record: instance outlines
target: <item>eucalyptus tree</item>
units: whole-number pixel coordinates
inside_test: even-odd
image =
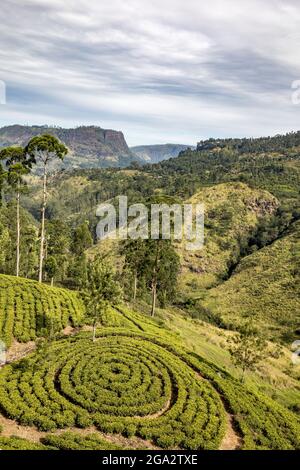
[[[151,316],[155,315],[157,299],[160,301],[161,306],[165,306],[166,302],[175,298],[177,281],[180,265],[179,258],[172,244],[171,240],[159,239],[151,240],[153,239],[143,240],[139,239],[137,240],[127,240],[121,247],[120,254],[124,256],[124,274],[131,273],[133,280],[133,300],[136,299],[138,281],[147,287],[151,292]]]
[[[91,318],[93,323],[93,342],[96,338],[96,328],[102,317],[107,311],[110,306],[118,304],[122,298],[122,290],[117,280],[116,275],[111,265],[102,257],[99,254],[95,259],[88,262],[87,268],[86,277],[83,281],[82,296],[84,300],[87,312],[87,316]]]
[[[132,291],[132,300],[135,301],[137,296],[138,283],[142,275],[142,271],[143,263],[145,255],[145,244],[144,240],[140,239],[135,240],[129,239],[120,245],[120,255],[124,257],[124,270],[125,278],[127,278],[126,274],[130,274],[132,278],[133,283],[131,291]]]
[[[48,169],[49,164],[54,160],[58,159],[63,160],[68,151],[64,144],[59,141],[56,137],[45,133],[44,135],[33,137],[29,142],[25,148],[25,153],[37,164],[41,164],[43,172],[43,196],[41,210],[41,228],[40,249],[39,272],[39,282],[42,282],[43,278],[43,269],[45,245],[45,216],[47,204],[47,191]]]
[[[231,355],[233,363],[237,366],[241,367],[242,371],[241,381],[245,381],[245,374],[246,370],[255,371],[260,362],[266,359],[270,353],[268,350],[268,344],[265,338],[260,333],[256,326],[255,328],[253,318],[249,317],[245,322],[240,325],[238,334],[228,339],[229,351]]]
[[[16,276],[19,276],[20,270],[20,246],[21,232],[20,209],[20,197],[21,191],[25,184],[23,176],[30,172],[34,160],[28,155],[27,155],[22,147],[6,147],[0,153],[0,160],[4,160],[7,169],[6,178],[8,185],[16,194],[16,240]]]
[[[152,300],[151,309],[151,316],[155,316],[157,297],[159,298],[160,304],[164,307],[167,301],[175,297],[176,291],[177,280],[180,267],[179,257],[172,244],[171,240],[157,239],[159,240],[146,240],[145,243],[146,247],[143,270],[144,270],[144,275],[151,289]]]
[[[2,207],[4,203],[4,188],[7,178],[7,173],[4,168],[0,161],[0,207]],[[0,159],[1,161],[1,157]]]

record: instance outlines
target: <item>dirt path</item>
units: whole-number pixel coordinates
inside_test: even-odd
[[[6,354],[6,361],[7,363],[11,363],[16,361],[25,357],[36,349],[36,345],[34,341],[32,341],[25,343],[20,343],[14,340],[14,341],[9,349]]]
[[[226,426],[226,430],[225,435],[218,450],[237,450],[241,447],[242,443],[242,438],[238,434],[235,429],[234,422],[234,415],[227,411],[227,407],[224,399],[221,395],[219,395],[224,407],[225,412]],[[209,382],[198,371],[196,374],[197,378]]]
[[[226,412],[226,432],[224,437],[221,443],[219,450],[237,450],[241,447],[242,441],[241,437],[238,435],[234,428],[234,417],[233,415]]]

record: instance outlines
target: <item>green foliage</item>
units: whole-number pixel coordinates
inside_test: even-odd
[[[239,328],[242,317],[252,317],[256,325],[265,335],[271,339],[277,338],[289,342],[297,338],[296,332],[300,319],[299,315],[300,279],[300,223],[296,222],[275,242],[244,258],[228,281],[211,290],[204,301],[204,305],[229,328]]]
[[[78,434],[69,432],[66,432],[59,435],[49,434],[41,440],[44,445],[60,450],[122,450],[123,448],[108,441],[100,438],[97,434],[90,434],[86,436],[82,436]]]
[[[188,354],[188,362],[199,371],[214,387],[220,393],[234,417],[234,423],[242,438],[242,449],[247,450],[300,450],[300,420],[291,412],[256,390],[247,388],[239,381],[235,379],[223,370],[212,364],[205,361],[195,354]]]
[[[76,227],[73,233],[72,250],[75,254],[77,256],[82,256],[87,249],[93,245],[93,239],[91,233],[89,229],[88,222],[85,222]]]
[[[266,340],[258,334],[258,330],[253,327],[253,318],[245,322],[239,329],[239,332],[236,336],[232,337],[228,340],[229,344],[229,350],[234,364],[241,367],[244,373],[247,370],[253,371],[261,361],[268,357],[268,349]]]
[[[94,425],[102,432],[146,439],[163,448],[214,449],[219,447],[225,432],[225,409],[234,416],[234,424],[243,449],[300,449],[300,422],[298,416],[264,395],[254,386],[249,388],[218,367],[185,350],[176,336],[154,321],[124,307],[110,307],[119,300],[119,290],[114,272],[101,259],[87,267],[85,251],[92,243],[91,234],[96,222],[94,207],[100,202],[127,193],[130,203],[175,196],[182,202],[193,195],[189,202],[206,202],[206,246],[201,252],[186,253],[183,243],[177,245],[182,270],[178,289],[195,311],[223,327],[240,330],[231,349],[236,363],[251,370],[263,356],[263,345],[252,332],[241,329],[242,318],[251,318],[264,335],[290,341],[299,329],[299,249],[300,185],[299,133],[274,138],[245,140],[236,139],[201,142],[195,152],[188,150],[175,159],[150,167],[116,170],[80,171],[58,175],[50,181],[46,246],[49,278],[55,265],[60,267],[60,280],[65,281],[70,274],[78,285],[84,280],[84,294],[88,316],[102,323],[94,343],[88,340],[88,333],[41,345],[35,354],[13,365],[7,365],[0,371],[0,406],[7,416],[24,425],[35,426],[44,431],[74,427],[88,428]],[[0,276],[0,336],[9,346],[14,338],[24,342],[60,330],[67,325],[80,323],[86,310],[77,294],[61,289],[52,289],[24,279]],[[178,260],[171,245],[156,241],[150,241],[137,248],[129,244],[124,248],[126,274],[138,275],[140,292],[155,288],[162,304],[175,298]],[[13,215],[14,207],[11,202],[0,214],[0,270],[12,273],[15,240]],[[111,444],[97,436],[68,434],[46,436],[45,445],[62,449],[110,449]],[[34,221],[23,211],[24,242],[21,260],[30,260],[30,265],[21,265],[22,274],[35,275],[37,233]],[[54,154],[61,159],[67,150],[49,135],[31,140],[25,156],[48,163]],[[42,195],[33,186],[25,204],[37,217]],[[0,438],[0,447],[30,448],[28,442],[15,442],[14,438]],[[12,168],[11,183],[19,181],[18,167]],[[4,169],[0,166],[0,186],[4,187]]]
[[[124,256],[125,261],[123,271],[124,278],[129,273],[132,277],[134,285],[133,292],[135,287],[135,283],[137,284],[141,294],[143,294],[143,287],[145,291],[155,288],[162,307],[171,299],[174,299],[177,283],[177,278],[179,270],[179,258],[170,240],[141,240],[143,239],[133,240],[129,239],[121,245],[120,253]]]
[[[62,160],[69,150],[55,137],[49,134],[44,134],[39,136],[33,137],[29,142],[25,148],[25,154],[30,157],[35,164],[40,160],[46,165],[48,162],[54,158],[58,158]]]
[[[54,256],[50,256],[46,259],[45,264],[45,270],[47,274],[50,279],[54,279],[58,271],[58,265],[55,257]]]
[[[16,254],[16,205],[15,201],[11,201],[4,207],[0,208],[0,272],[6,274],[15,274]],[[20,213],[21,232],[20,249],[21,260],[20,261],[20,276],[35,278],[38,255],[38,232],[35,221],[31,215],[25,210],[21,208]]]
[[[205,242],[202,249],[193,251],[187,251],[185,240],[177,246],[181,256],[182,274],[180,278],[180,286],[186,297],[197,296],[205,290],[218,284],[229,276],[233,268],[245,254],[250,241],[257,232],[261,220],[269,217],[276,212],[279,203],[269,192],[253,189],[243,183],[226,183],[203,189],[191,197],[187,202],[192,204],[203,203],[205,207]]]
[[[102,315],[105,314],[111,304],[117,304],[120,302],[122,293],[121,288],[116,279],[116,276],[112,268],[108,262],[100,256],[97,256],[94,260],[89,262],[87,266],[86,279],[83,280],[82,296],[84,300],[88,317],[92,318],[94,326],[95,327],[98,322],[101,322]]]
[[[50,449],[46,446],[40,443],[35,443],[25,439],[17,437],[1,437],[0,435],[0,449],[5,451],[6,450],[14,451],[15,450],[19,450],[23,451],[30,450],[34,450],[39,451],[44,450],[48,450]]]
[[[177,279],[180,267],[179,258],[170,240],[154,240],[150,239],[145,241],[145,254],[141,269],[141,274],[149,288],[153,288],[155,286],[159,300],[162,306],[165,306],[167,302],[174,298],[176,291],[177,283]]]
[[[62,289],[52,288],[45,285],[41,286],[35,281],[3,275],[0,275],[0,337],[8,347],[14,338],[21,342],[27,342],[48,333],[49,328],[52,328],[53,324],[50,319],[57,322],[60,330],[70,324],[77,325],[82,319],[84,315],[84,307],[79,297],[76,293]]]
[[[107,316],[105,326],[98,331],[96,343],[91,343],[86,333],[45,344],[23,364],[6,365],[0,373],[0,406],[7,416],[18,421],[22,425],[36,425],[40,430],[49,431],[76,426],[87,429],[94,424],[101,432],[122,434],[126,437],[138,437],[149,440],[163,448],[202,449],[218,449],[225,432],[225,402],[227,411],[234,415],[234,422],[243,449],[300,449],[300,421],[295,415],[255,389],[250,389],[223,370],[186,351],[173,335],[151,319],[123,307],[111,311]],[[70,432],[57,435],[47,435],[42,441],[44,445],[57,449],[113,449],[114,445],[95,435],[83,436]]]
[[[67,279],[69,265],[73,257],[73,254],[71,250],[71,242],[72,244],[71,231],[69,225],[63,220],[51,219],[53,220],[47,220],[46,225],[46,242],[47,256],[45,262],[45,268],[47,272],[48,259],[50,256],[53,261],[54,259],[59,268],[59,273],[56,272],[56,277],[59,281],[63,282]]]
[[[43,431],[73,426],[78,422],[82,427],[94,423],[101,432],[128,434],[150,439],[165,448],[176,446],[188,448],[191,440],[194,448],[217,448],[224,433],[224,412],[222,404],[217,394],[209,384],[197,377],[191,368],[167,347],[161,345],[153,339],[128,331],[104,332],[95,343],[80,337],[54,342],[43,352],[32,357],[29,365],[24,371],[15,366],[6,366],[0,374],[0,403],[6,414],[24,425],[35,425]],[[45,442],[57,445],[55,438]]]

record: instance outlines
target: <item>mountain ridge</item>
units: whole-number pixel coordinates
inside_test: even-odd
[[[138,161],[140,160],[129,148],[122,132],[111,129],[106,129],[96,126],[81,126],[74,128],[66,128],[51,126],[32,126],[13,125],[0,128],[0,147],[15,145],[25,146],[31,138],[37,135],[48,133],[55,136],[61,140],[68,148],[69,152],[64,161],[65,162],[56,162],[50,170],[56,170],[72,168],[94,168],[117,167],[124,167],[128,165],[133,161]]]

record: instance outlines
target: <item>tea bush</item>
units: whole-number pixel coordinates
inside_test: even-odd
[[[62,329],[70,323],[74,325],[81,321],[84,315],[84,307],[77,293],[59,288],[55,288],[26,279],[3,275],[0,275],[0,338],[8,346],[10,346],[14,338],[21,342],[27,342],[31,340],[35,340],[37,336],[44,335],[51,326],[52,321],[55,325],[56,330]]]
[[[54,342],[47,349],[37,354],[30,359],[27,370],[18,369],[18,364],[6,366],[0,373],[0,404],[6,415],[24,425],[35,425],[41,430],[46,431],[78,425],[85,427],[94,424],[103,433],[114,433],[148,438],[163,448],[174,447],[187,447],[192,438],[193,448],[218,448],[224,433],[224,409],[220,398],[208,382],[199,378],[191,368],[177,356],[162,346],[155,343],[146,336],[129,333],[120,335],[102,334],[95,343],[83,336],[69,338]]]

